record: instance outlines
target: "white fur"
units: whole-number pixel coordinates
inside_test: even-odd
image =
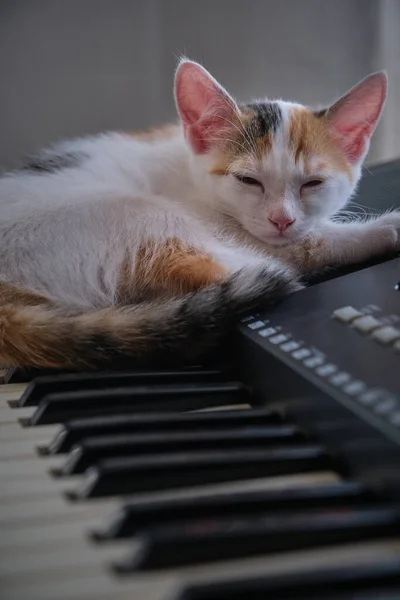
[[[249,157],[247,174],[256,176],[263,182],[265,192],[237,181],[231,174],[224,176],[209,175],[214,153],[194,154],[179,127],[175,136],[154,141],[147,141],[116,133],[65,142],[58,146],[58,151],[83,152],[87,156],[80,165],[49,174],[38,174],[21,171],[7,175],[0,180],[0,275],[3,280],[44,294],[56,301],[84,308],[115,305],[119,268],[127,253],[133,258],[142,243],[151,239],[159,241],[174,237],[211,254],[231,272],[245,266],[266,263],[274,256],[302,267],[297,248],[307,235],[324,237],[325,250],[313,265],[307,264],[307,268],[362,259],[368,255],[400,247],[400,214],[394,213],[365,224],[340,224],[329,221],[329,217],[343,207],[353,192],[359,176],[362,157],[353,167],[353,183],[342,173],[314,173],[328,179],[321,189],[310,191],[300,198],[300,189],[305,177],[302,165],[296,165],[287,150],[287,124],[292,104],[281,102],[285,126],[278,132],[272,152],[261,162]],[[275,211],[286,213],[297,220],[282,238],[268,219]]]

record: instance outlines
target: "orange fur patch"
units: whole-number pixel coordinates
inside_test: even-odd
[[[129,134],[132,137],[145,141],[155,141],[164,139],[171,138],[178,134],[180,129],[179,125],[173,125],[169,124],[161,127],[153,128],[147,131],[141,132],[133,132]]]
[[[310,235],[304,238],[298,245],[294,246],[291,256],[291,262],[296,265],[297,265],[303,270],[309,270],[321,268],[326,264],[326,254],[320,251],[324,248],[324,242],[321,238]]]
[[[227,274],[226,270],[209,255],[185,244],[176,238],[172,238],[160,243],[151,241],[143,245],[137,252],[135,270],[128,269],[129,273],[136,279],[132,283],[143,291],[150,290],[159,294],[164,293],[175,296],[195,291],[225,278]],[[122,286],[126,290],[127,285],[126,278]],[[126,265],[123,272],[127,272]]]
[[[45,367],[56,367],[60,365],[55,360],[55,350],[48,345],[48,353],[42,349],[48,342],[48,333],[39,326],[35,334],[29,335],[32,311],[51,305],[51,300],[37,293],[5,283],[0,283],[0,333],[1,337],[0,352],[0,363],[4,366],[17,366],[27,364],[34,364]],[[54,322],[53,326],[55,331],[58,324]]]
[[[5,283],[0,283],[0,306],[7,304],[16,304],[26,306],[31,306],[45,304],[50,304],[50,300],[42,295]]]
[[[272,136],[269,132],[262,137],[253,137],[248,129],[250,123],[256,116],[255,110],[249,107],[244,107],[238,114],[234,115],[232,126],[230,130],[227,134],[227,141],[218,149],[216,157],[209,173],[213,175],[227,175],[234,162],[236,168],[247,168],[247,157],[251,153],[260,159],[265,155],[265,153],[271,150],[273,141]]]
[[[334,137],[330,132],[325,118],[318,117],[308,110],[304,108],[293,108],[290,117],[289,131],[290,145],[294,155],[296,164],[302,158],[304,162],[306,172],[310,173],[309,161],[314,156],[321,156],[328,161],[329,165],[345,173],[351,179],[352,175],[351,168],[345,157],[338,147]]]

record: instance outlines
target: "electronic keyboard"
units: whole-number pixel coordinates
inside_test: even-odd
[[[316,284],[242,321],[232,341],[232,362],[228,365],[180,370],[120,371],[80,374],[10,372],[0,390],[0,597],[4,600],[255,600],[263,599],[398,600],[400,596],[400,320],[400,259],[395,259]]]

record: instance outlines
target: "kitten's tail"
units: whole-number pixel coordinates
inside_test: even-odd
[[[135,365],[185,363],[203,358],[229,331],[240,316],[301,288],[292,272],[276,262],[266,267],[249,268],[236,272],[225,280],[188,295],[183,298],[121,307],[114,307],[78,314],[44,305],[25,306],[7,303],[0,308],[0,365],[5,366],[20,366],[51,367],[76,370],[104,367],[112,361],[125,361],[130,358]]]

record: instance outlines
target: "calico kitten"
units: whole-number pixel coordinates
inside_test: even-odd
[[[297,274],[325,266],[346,264],[400,248],[400,212],[394,212],[363,222],[340,223],[331,218],[348,202],[360,178],[361,166],[386,98],[386,77],[383,73],[372,74],[327,109],[317,112],[291,102],[263,100],[239,106],[205,69],[192,61],[182,60],[175,74],[175,97],[181,124],[143,134],[111,133],[60,143],[35,156],[22,170],[5,175],[0,181],[0,364],[79,369],[103,366],[111,359],[130,357],[143,365],[146,361],[193,360],[202,356],[243,313],[301,288]]]

